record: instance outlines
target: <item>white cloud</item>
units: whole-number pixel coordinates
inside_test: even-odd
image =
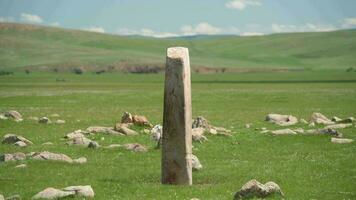
[[[231,9],[244,10],[246,7],[251,6],[260,6],[263,4],[258,0],[234,0],[227,2],[225,5],[226,8]]]
[[[26,13],[22,13],[21,16],[21,20],[25,22],[34,23],[42,23],[43,21],[43,20],[40,16]]]
[[[347,18],[343,19],[342,27],[344,28],[348,28],[355,27],[356,25],[356,17],[354,18]]]
[[[1,17],[0,15],[0,22],[12,22],[16,20],[12,17]]]
[[[167,32],[157,32],[151,29],[147,28],[143,28],[139,30],[135,30],[126,28],[121,28],[119,29],[118,29],[117,33],[121,35],[138,35],[150,37],[162,38],[171,37],[175,37],[179,36],[178,34]]]
[[[48,24],[51,26],[59,27],[61,25],[57,22],[53,22],[53,23]]]
[[[105,33],[105,29],[104,28],[95,26],[92,26],[90,27],[82,29],[88,31],[92,32]]]
[[[273,23],[271,27],[272,31],[272,32],[277,33],[297,32],[323,32],[336,30],[337,28],[333,25],[328,24],[328,25],[323,24],[319,24],[307,23],[306,24],[297,26],[298,25],[286,25]]]
[[[240,36],[260,36],[264,35],[264,33],[256,32],[243,32],[245,33],[241,33]]]
[[[195,27],[190,25],[186,25],[182,27],[181,26],[181,31],[183,34],[184,35],[192,35],[203,34],[210,35],[222,33],[223,31],[221,28],[213,26],[208,23],[204,22],[202,22],[195,26]]]

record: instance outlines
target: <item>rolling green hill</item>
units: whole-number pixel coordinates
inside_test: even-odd
[[[127,66],[144,65],[163,66],[165,61],[165,51],[168,46],[184,46],[189,47],[192,67],[220,67],[244,69],[278,69],[282,68],[321,69],[345,69],[351,67],[356,68],[356,30],[351,30],[317,33],[300,33],[278,34],[250,37],[226,36],[177,38],[160,39],[141,37],[128,37],[49,27],[8,23],[0,23],[0,69],[20,70],[24,68],[39,69],[47,69],[56,68],[65,69],[66,67],[83,66],[94,69],[102,67],[118,68]]]

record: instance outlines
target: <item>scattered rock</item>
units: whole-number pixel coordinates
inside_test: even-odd
[[[79,137],[86,137],[83,135],[90,134],[89,132],[83,131],[79,129],[80,130],[74,130],[76,131],[67,134],[64,138],[69,139],[71,139]]]
[[[231,134],[231,130],[229,130],[223,127],[216,127],[212,126],[212,127],[209,131],[211,134],[212,130],[216,130],[213,132],[216,132],[215,136],[216,135],[228,136],[232,136]]]
[[[125,149],[135,152],[147,152],[147,147],[145,147],[145,146],[138,143],[127,143],[129,144],[125,144],[123,145]]]
[[[211,128],[210,130],[209,128],[209,133],[213,135],[217,135],[218,133],[216,129]]]
[[[249,128],[253,125],[251,123],[247,123],[246,125],[245,123],[245,128]]]
[[[2,138],[4,138],[2,142],[4,144],[14,144],[18,146],[23,146],[32,145],[33,143],[29,140],[21,136],[18,136],[14,134],[7,134]]]
[[[124,124],[128,124],[132,123],[136,125],[143,126],[152,126],[146,117],[141,115],[132,115],[132,114],[128,112],[124,112],[122,117],[121,119],[121,123]]]
[[[267,182],[266,184],[262,184],[256,180],[254,179],[245,184],[234,196],[234,200],[249,198],[256,198],[254,197],[260,198],[264,198],[272,194],[279,194],[283,196],[285,196],[284,195],[279,186],[279,185],[273,182]]]
[[[17,153],[7,154],[0,155],[0,162],[16,161],[24,160],[26,159],[26,155],[24,153],[20,152],[15,152]]]
[[[25,142],[21,141],[16,141],[18,142],[14,143],[15,146],[24,147],[28,146],[27,145]]]
[[[96,149],[97,148],[101,146],[97,143],[98,142],[93,141],[92,141],[88,144],[88,148]]]
[[[315,113],[317,112],[313,113],[312,112],[311,119],[310,121],[316,123],[314,124],[319,124],[330,125],[336,123],[332,121],[328,118],[322,114],[320,113]]]
[[[70,163],[73,163],[73,159],[68,156],[64,154],[58,153],[54,153],[46,151],[42,151],[44,152],[33,152],[29,154],[30,157],[35,160],[47,160],[58,161]]]
[[[342,121],[342,119],[335,116],[333,116],[331,120],[334,122],[338,122],[337,123],[341,121]]]
[[[333,143],[344,144],[351,143],[355,140],[351,139],[339,138],[331,138],[331,142]]]
[[[294,131],[294,132],[302,134],[304,133],[304,129],[302,128],[297,128],[292,130]]]
[[[321,134],[330,135],[338,137],[342,137],[342,133],[341,133],[336,130],[328,128],[329,129],[316,129],[306,130],[305,133],[310,134]]]
[[[1,120],[7,120],[8,118],[3,114],[0,113],[0,118]],[[0,196],[0,197],[2,197]],[[0,199],[1,200],[1,198]]]
[[[51,124],[52,123],[50,119],[46,117],[43,117],[39,118],[38,122],[44,124]]]
[[[102,133],[112,135],[123,135],[123,134],[119,132],[114,130],[115,129],[111,127],[95,126],[91,126],[86,129],[87,132],[95,134],[96,133]]]
[[[192,154],[192,168],[193,170],[197,170],[197,171],[202,169],[203,167],[200,162],[197,156],[196,156]]]
[[[111,149],[116,148],[120,148],[123,146],[119,144],[112,144],[103,148],[106,148]]]
[[[83,164],[87,162],[87,158],[85,157],[79,157],[81,158],[73,159],[73,161],[74,163]]]
[[[64,191],[57,189],[53,188],[49,187],[51,188],[47,188],[33,196],[32,199],[57,199],[66,197],[73,196],[75,195],[75,191]]]
[[[274,135],[293,135],[297,134],[296,132],[290,129],[283,129],[279,130],[277,130],[270,132]]]
[[[137,135],[139,134],[135,131],[129,128],[128,128],[127,124],[125,124],[119,123],[115,125],[115,130],[125,135]]]
[[[26,168],[28,166],[25,164],[20,164],[16,166],[14,167],[16,168]]]
[[[207,138],[203,135],[205,131],[203,128],[193,128],[192,131],[192,137],[193,141],[195,141],[202,142],[207,140]]]
[[[262,134],[265,134],[271,132],[270,130],[264,130],[259,132]]]
[[[78,137],[70,138],[67,142],[66,144],[71,145],[77,145],[84,146],[88,147],[91,142],[93,142],[93,141],[89,139],[84,136],[80,137]]]
[[[202,116],[198,116],[193,122],[192,124],[192,128],[201,128],[209,130],[211,127],[208,121],[209,120],[207,120],[203,117]]]
[[[57,124],[65,124],[66,123],[65,120],[63,120],[59,119],[54,122]]]
[[[268,114],[266,117],[266,121],[277,124],[277,125],[284,126],[288,126],[293,125],[297,123],[298,123],[298,119],[295,117],[291,115],[272,114]]]
[[[127,124],[128,123],[133,123],[133,119],[131,113],[127,112],[124,112],[122,118],[121,119],[121,123]]]
[[[343,129],[348,127],[352,127],[352,124],[332,124],[334,125],[329,125],[324,128],[326,129]]]
[[[51,142],[44,142],[46,143],[42,143],[42,145],[53,145],[53,143]]]
[[[76,196],[83,197],[94,198],[94,194],[95,195],[93,190],[91,186],[89,185],[85,185],[87,186],[70,186],[62,189],[65,191],[74,191]]]
[[[304,124],[308,124],[308,123],[305,119],[301,118],[303,119],[300,119],[300,122]]]
[[[158,142],[160,139],[162,135],[163,129],[164,128],[160,125],[155,125],[151,130],[152,138],[153,140]]]
[[[18,122],[23,121],[22,115],[17,111],[13,110],[9,111],[8,111],[4,113],[4,116],[8,118],[13,119]]]

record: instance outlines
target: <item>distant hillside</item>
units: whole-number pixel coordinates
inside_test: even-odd
[[[53,69],[60,70],[78,66],[93,69],[108,68],[113,69],[134,66],[155,66],[161,69],[164,65],[166,48],[172,46],[184,46],[189,48],[191,60],[193,67],[252,69],[327,69],[334,68],[345,69],[349,67],[356,67],[356,30],[350,30],[316,33],[300,33],[278,34],[250,37],[226,36],[203,36],[161,39],[142,37],[128,37],[58,28],[8,23],[0,23],[0,69],[21,69],[25,67],[33,69]]]

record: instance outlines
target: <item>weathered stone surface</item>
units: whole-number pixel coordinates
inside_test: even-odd
[[[80,130],[74,130],[76,131],[67,134],[64,138],[71,139],[79,137],[85,137],[86,134],[89,134],[89,132],[85,131],[83,131],[79,129]]]
[[[77,137],[69,139],[67,142],[68,145],[77,145],[84,146],[88,147],[89,145],[89,144],[93,141],[89,139],[84,136],[80,137]]]
[[[52,123],[50,119],[46,117],[43,117],[39,118],[38,122],[44,124],[51,124]]]
[[[25,142],[21,141],[16,141],[18,142],[14,143],[15,146],[24,147],[28,146],[27,145]]]
[[[144,146],[144,145],[137,143],[127,143],[129,144],[125,144],[123,145],[125,149],[135,152],[147,152],[147,147]]]
[[[193,170],[197,170],[197,171],[202,169],[203,167],[200,162],[198,158],[198,157],[193,154],[192,155],[192,168]]]
[[[342,129],[350,127],[352,127],[352,126],[351,122],[350,124],[335,124],[326,126],[325,129]]]
[[[198,116],[193,122],[192,124],[192,128],[201,128],[209,130],[211,127],[211,126],[208,120],[206,119],[202,116]]]
[[[65,124],[66,123],[65,120],[63,120],[59,119],[54,122],[57,124]]]
[[[317,112],[313,113],[312,112],[311,119],[310,121],[316,123],[314,124],[319,124],[330,125],[335,123],[328,118],[322,114],[320,113],[315,113]]]
[[[305,132],[303,128],[297,128],[292,130],[294,131],[294,132],[302,134]]]
[[[151,126],[150,122],[148,120],[145,116],[139,115],[134,115],[132,118],[133,122],[135,125],[146,126]]]
[[[13,119],[16,121],[21,122],[19,121],[23,121],[22,115],[17,111],[13,110],[11,110],[6,112],[5,111],[4,116],[8,118]]]
[[[95,134],[98,133],[102,133],[112,135],[123,135],[123,134],[117,131],[115,131],[113,127],[109,127],[97,126],[91,126],[86,129],[87,132]]]
[[[26,159],[26,155],[24,153],[20,152],[15,152],[17,153],[7,154],[0,155],[0,162],[16,161],[24,160]]]
[[[49,187],[38,193],[34,196],[33,195],[32,199],[57,199],[67,197],[73,196],[75,195],[75,191],[64,191],[57,189]]]
[[[298,123],[298,119],[295,117],[291,115],[272,114],[268,114],[266,117],[266,121],[277,124],[277,125],[284,126],[288,126],[293,125],[297,123]]]
[[[16,166],[14,167],[16,168],[26,168],[28,166],[25,164],[20,164]]]
[[[296,132],[290,129],[282,129],[280,130],[275,130],[270,132],[274,135],[293,135],[297,134]]]
[[[93,190],[91,186],[90,185],[86,185],[84,186],[71,186],[64,188],[63,187],[63,191],[74,191],[76,196],[83,197],[94,198],[95,195]]]
[[[207,139],[204,135],[205,129],[200,127],[201,128],[193,128],[192,131],[192,137],[193,141],[195,141],[202,142],[207,140]]]
[[[120,148],[123,146],[120,144],[112,144],[110,145],[109,145],[103,148],[113,149],[114,148]]]
[[[162,136],[163,127],[160,125],[155,125],[151,130],[152,138],[153,140],[158,142],[158,140],[159,142]]]
[[[139,134],[135,131],[129,128],[128,127],[126,124],[119,123],[115,125],[115,130],[125,135],[129,135],[127,136],[133,135],[137,135]]]
[[[15,143],[20,141],[26,144],[27,145],[32,145],[33,143],[29,140],[21,136],[20,136],[13,134],[7,134],[2,138],[4,138],[2,142],[4,144],[15,144]],[[23,144],[19,144],[17,145],[21,145]]]
[[[133,123],[132,114],[128,112],[124,112],[122,118],[121,119],[121,123]]]
[[[254,179],[245,184],[234,196],[234,200],[252,198],[264,198],[272,194],[280,194],[281,196],[285,196],[284,195],[279,186],[279,185],[273,182],[267,182],[266,184],[262,184],[256,180]]]
[[[164,97],[163,129],[162,146],[162,177],[161,182],[164,184],[177,184],[192,185],[192,122],[191,97],[191,89],[190,72],[189,53],[187,48],[179,47],[167,48]]]
[[[340,138],[331,138],[331,142],[333,143],[342,144],[346,144],[351,143],[355,140],[352,139]]]
[[[38,152],[32,153],[31,158],[35,160],[46,160],[59,161],[64,162],[71,163],[74,161],[70,157],[64,154],[58,153],[54,153],[46,151],[42,151],[44,152]]]
[[[73,159],[73,161],[74,163],[83,164],[87,162],[87,158],[85,157],[79,157],[81,158]]]

